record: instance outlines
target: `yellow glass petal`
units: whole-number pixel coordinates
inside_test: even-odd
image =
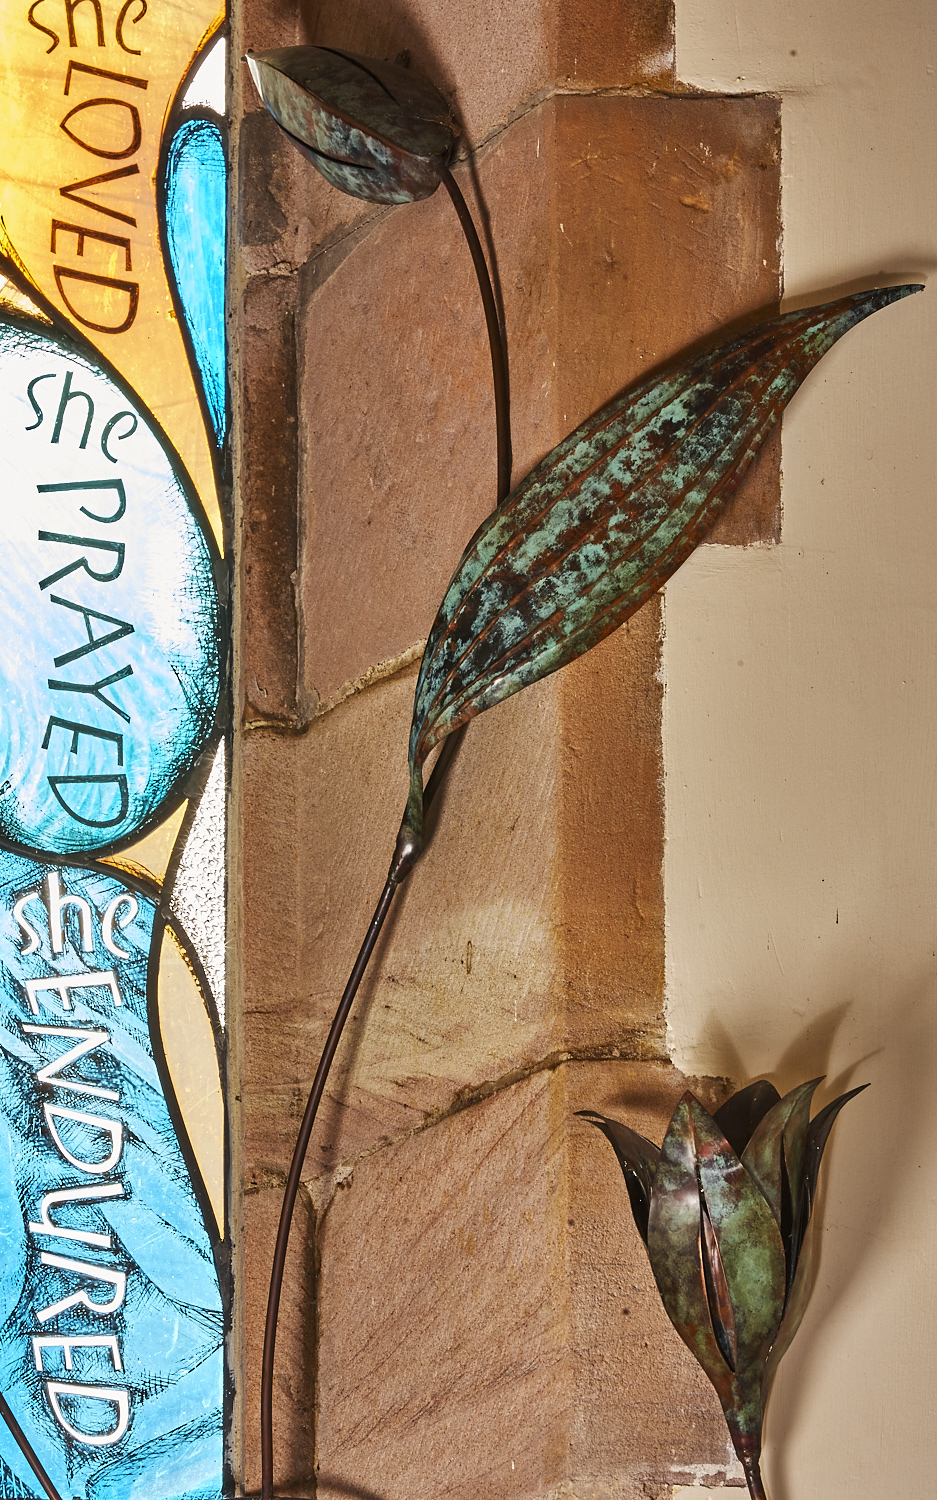
[[[124,376],[157,419],[186,463],[220,547],[222,536],[210,446],[163,262],[157,214],[156,185],[162,134],[171,105],[197,51],[224,20],[216,0],[124,0],[41,0],[5,9],[0,66],[0,251],[26,272],[35,286]]]
[[[118,855],[105,857],[101,862],[132,873],[139,871],[162,886],[189,803],[185,801],[153,830],[135,843],[129,846]]]
[[[158,994],[160,1029],[166,1060],[183,1121],[204,1182],[221,1237],[224,1230],[224,1107],[214,1034],[205,1004],[193,974],[169,928],[163,934],[159,965]]]

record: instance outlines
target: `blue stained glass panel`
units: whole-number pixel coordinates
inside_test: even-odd
[[[173,136],[168,153],[165,182],[165,229],[170,259],[201,381],[219,447],[225,431],[225,376],[224,285],[226,165],[221,129],[215,122],[202,116],[184,119]]]
[[[212,549],[176,460],[142,405],[129,398],[105,370],[52,336],[12,323],[0,323],[0,508],[10,566],[0,596],[0,835],[29,848],[58,855],[118,848],[159,820],[214,731],[221,683],[221,619]]]
[[[199,1500],[222,1492],[223,1307],[201,1186],[187,1164],[171,1118],[154,1002],[146,998],[154,945],[161,937],[154,901],[102,869],[78,869],[0,852],[0,1218],[0,1388],[61,1495],[86,1500]],[[0,1472],[4,1496],[36,1492],[31,1472],[12,1437],[0,1423]]]

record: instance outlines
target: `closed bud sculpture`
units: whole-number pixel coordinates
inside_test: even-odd
[[[290,139],[332,185],[350,195],[380,204],[400,204],[431,196],[439,186],[458,133],[445,100],[432,85],[399,65],[322,47],[300,46],[247,54],[248,65],[261,100]]]
[[[801,1322],[810,1288],[802,1253],[815,1195],[820,1162],[832,1125],[842,1106],[862,1090],[857,1088],[832,1101],[811,1120],[809,1104],[821,1079],[813,1079],[781,1098],[771,1084],[761,1080],[734,1095],[712,1116],[689,1091],[678,1103],[661,1148],[619,1122],[589,1111],[579,1112],[607,1136],[622,1168],[636,1226],[645,1245],[660,1295],[673,1325],[704,1370],[719,1398],[753,1500],[766,1500],[760,1467],[764,1409],[774,1372]]]

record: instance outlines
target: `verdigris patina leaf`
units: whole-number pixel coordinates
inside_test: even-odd
[[[430,196],[439,185],[457,134],[447,102],[430,83],[395,64],[322,47],[302,46],[246,54],[257,92],[274,118],[294,144],[334,187],[353,196],[384,204],[405,203]]]
[[[398,847],[415,859],[422,845],[422,767],[429,750],[459,725],[584,653],[620,625],[658,590],[709,532],[787,404],[811,368],[843,334],[874,311],[921,288],[908,285],[869,291],[774,319],[623,394],[596,413],[544,459],[473,536],[450,583],[430,633],[417,684],[410,743],[410,795]]]

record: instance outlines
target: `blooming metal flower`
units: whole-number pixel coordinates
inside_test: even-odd
[[[281,128],[333,186],[356,197],[384,204],[398,204],[428,197],[439,187],[458,132],[447,103],[431,84],[398,65],[321,47],[300,46],[246,54],[258,94]]]
[[[623,1171],[635,1222],[646,1247],[659,1292],[672,1323],[715,1387],[753,1500],[766,1500],[759,1466],[764,1408],[774,1372],[802,1320],[809,1288],[801,1253],[814,1200],[821,1157],[834,1121],[843,1105],[861,1091],[859,1087],[833,1100],[810,1121],[810,1103],[821,1078],[797,1086],[782,1099],[771,1084],[761,1080],[734,1095],[712,1116],[689,1091],[681,1098],[660,1148],[623,1124],[590,1111],[578,1112],[608,1136]]]

